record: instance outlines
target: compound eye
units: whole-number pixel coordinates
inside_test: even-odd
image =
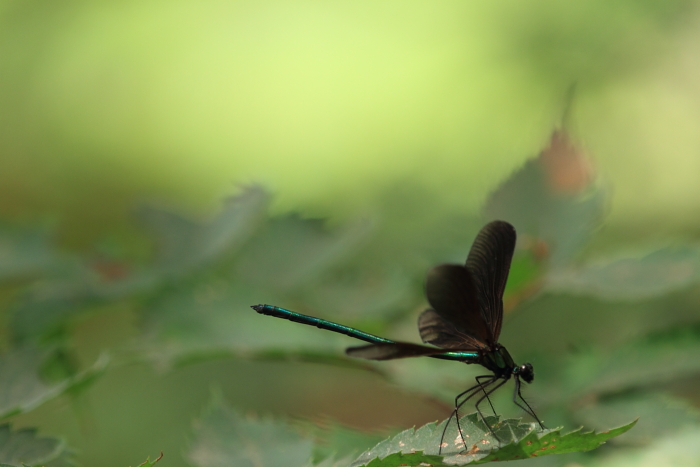
[[[519,377],[527,383],[531,383],[534,379],[534,369],[530,363],[525,363],[519,367]]]

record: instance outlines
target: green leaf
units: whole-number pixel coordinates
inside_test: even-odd
[[[594,296],[609,300],[644,300],[691,286],[700,282],[700,249],[686,247],[684,248],[666,248],[655,251],[641,258],[625,258],[608,261],[601,261],[574,268],[561,268],[551,271],[547,280],[547,290]]]
[[[76,456],[76,451],[70,448],[66,448],[58,457],[42,465],[41,467],[76,467],[77,463],[73,460]]]
[[[39,282],[25,292],[11,307],[12,316],[10,322],[12,337],[16,344],[43,344],[46,338],[69,323],[78,316],[103,304],[122,299],[151,290],[164,280],[153,271],[140,271],[116,281],[106,281],[92,269],[84,267],[74,270],[70,276]]]
[[[564,394],[578,398],[583,394],[600,394],[624,391],[637,387],[642,387],[652,384],[656,385],[676,379],[700,374],[700,361],[696,356],[700,354],[700,325],[675,328],[645,336],[617,347],[612,351],[597,348],[579,352],[571,357],[563,367],[563,372],[560,376],[565,385],[561,389]]]
[[[101,356],[91,367],[68,378],[57,381],[44,381],[40,375],[40,370],[43,364],[51,354],[51,349],[40,350],[33,348],[22,348],[0,355],[0,372],[3,376],[0,380],[0,419],[29,411],[48,401],[57,397],[78,386],[90,383],[104,371],[108,361],[106,355]]]
[[[29,429],[12,430],[8,424],[0,425],[0,463],[17,467],[21,465],[37,466],[44,465],[57,467],[61,465],[71,465],[72,451],[68,450],[62,440],[46,437],[37,437],[35,429]]]
[[[685,467],[696,467],[700,458],[700,443],[697,442],[700,437],[700,425],[683,427],[669,435],[657,433],[652,442],[646,446],[634,446],[627,449],[622,449],[612,453],[594,464],[597,467],[651,467],[662,466]]]
[[[477,463],[512,460],[535,457],[542,457],[547,455],[589,451],[598,447],[603,444],[609,439],[620,435],[631,429],[638,421],[634,420],[626,425],[610,430],[597,433],[593,431],[583,433],[582,428],[563,435],[560,429],[550,430],[542,435],[532,432],[517,442],[512,443],[497,450],[492,451],[489,455],[481,459]]]
[[[397,383],[403,388],[412,390],[418,393],[429,394],[453,405],[455,395],[461,392],[470,386],[474,385],[474,377],[484,373],[483,367],[476,365],[459,365],[455,362],[428,358],[408,358],[379,362],[376,367],[387,374],[392,381]]]
[[[14,304],[11,322],[12,337],[19,344],[30,342],[36,344],[78,315],[103,304],[145,293],[162,294],[170,292],[165,286],[179,279],[181,275],[221,260],[242,245],[252,234],[258,226],[268,202],[268,195],[260,188],[252,187],[239,196],[228,201],[222,211],[208,223],[196,223],[187,221],[175,215],[152,209],[142,211],[143,220],[160,234],[158,246],[162,254],[157,265],[150,268],[136,268],[123,278],[107,280],[92,267],[80,265],[58,279],[37,283]]]
[[[344,356],[340,337],[301,325],[260,315],[250,309],[251,304],[272,303],[283,306],[287,303],[300,303],[298,297],[304,287],[313,288],[313,283],[322,277],[322,273],[346,256],[366,233],[368,228],[363,224],[329,230],[319,221],[301,219],[297,216],[285,216],[270,220],[260,226],[255,236],[247,241],[244,248],[234,256],[220,259],[216,267],[193,274],[153,293],[145,302],[145,322],[149,339],[143,341],[143,347],[152,359],[166,366],[174,363],[190,361],[210,355],[234,354],[252,357],[288,352],[292,354],[325,352],[329,356]]]
[[[313,438],[315,442],[313,456],[314,465],[318,465],[320,460],[328,461],[332,464],[339,458],[349,458],[345,467],[360,453],[364,451],[367,447],[375,444],[386,438],[386,434],[381,434],[377,432],[368,432],[356,430],[332,421],[323,421],[318,423],[303,420],[294,422],[306,436]]]
[[[207,412],[195,425],[194,439],[186,456],[197,467],[227,467],[233,465],[240,467],[275,467],[279,466],[302,467],[308,464],[312,454],[312,442],[302,437],[285,424],[267,419],[255,419],[242,417],[219,400],[216,400]]]
[[[543,358],[558,357],[595,345],[607,348],[616,347],[651,332],[658,332],[669,327],[686,325],[698,321],[697,303],[697,291],[690,290],[685,292],[639,302],[609,302],[590,296],[575,296],[567,294],[542,293],[532,299],[522,303],[516,311],[505,318],[500,343],[506,346],[517,362],[538,353]]]
[[[10,327],[15,345],[38,344],[42,343],[48,335],[55,334],[57,329],[61,328],[65,322],[92,305],[99,303],[85,284],[68,283],[61,281],[43,283],[31,290],[13,305]]]
[[[141,342],[141,348],[149,354],[150,358],[162,365],[188,361],[205,355],[227,354],[252,357],[278,352],[292,354],[303,352],[322,352],[344,358],[344,343],[349,343],[350,339],[335,333],[325,332],[316,328],[258,314],[249,306],[265,301],[264,295],[256,290],[240,284],[234,284],[221,280],[207,280],[200,283],[187,284],[158,297],[148,304],[145,319],[145,328],[149,337]]]
[[[311,309],[322,310],[325,316],[334,321],[345,323],[362,321],[363,330],[373,333],[381,333],[398,313],[406,314],[413,310],[418,302],[423,300],[423,289],[419,281],[424,281],[422,272],[420,279],[414,274],[393,264],[386,265],[382,264],[348,264],[344,261],[331,267],[308,287],[309,292],[304,294],[304,303]]]
[[[408,429],[391,438],[387,439],[363,454],[353,463],[351,467],[358,467],[368,465],[379,467],[385,465],[376,461],[378,459],[382,460],[394,454],[388,465],[392,465],[396,458],[396,453],[413,454],[420,451],[423,455],[442,456],[444,464],[463,464],[477,460],[487,455],[491,448],[499,443],[485,424],[479,418],[477,413],[465,415],[460,421],[463,437],[457,432],[457,424],[453,418],[446,431],[445,427],[446,421],[439,423],[430,423],[417,429]],[[500,421],[495,417],[489,416],[486,421],[500,439],[504,441],[521,438],[535,429],[533,424],[523,424],[518,420],[512,419]]]
[[[236,259],[235,268],[237,276],[254,286],[278,291],[295,289],[317,278],[331,266],[348,257],[366,236],[370,226],[366,223],[358,223],[331,230],[325,227],[325,222],[317,219],[302,219],[297,214],[270,219],[246,245],[246,247]]]
[[[159,253],[159,267],[172,273],[185,272],[193,268],[198,268],[219,260],[242,245],[255,232],[269,203],[269,196],[260,186],[252,186],[245,189],[240,195],[228,199],[223,210],[208,222],[199,223],[188,220],[178,215],[157,209],[144,207],[139,214],[142,222],[158,235],[156,247]]]
[[[543,241],[545,253],[552,265],[568,264],[601,221],[608,193],[602,187],[591,183],[592,174],[580,172],[586,161],[586,156],[570,142],[565,132],[560,130],[553,133],[550,147],[544,150],[538,158],[529,161],[491,194],[485,205],[484,214],[490,219],[503,219],[513,224],[517,230],[520,244]],[[558,183],[564,174],[563,181],[573,180],[574,184]]]
[[[325,459],[318,463],[312,463],[313,467],[347,467],[352,461],[354,457],[347,457],[337,458],[332,456]]]
[[[640,446],[654,441],[662,433],[668,436],[689,426],[700,427],[700,414],[697,409],[684,400],[655,392],[626,392],[595,399],[591,397],[589,402],[576,407],[572,414],[572,418],[578,423],[594,427],[614,426],[626,420],[638,417],[639,421],[633,430],[624,437],[625,444],[633,446]]]
[[[382,459],[376,458],[365,465],[368,467],[388,467],[411,466],[429,465],[431,466],[444,465],[442,462],[443,458],[442,456],[426,455],[423,452],[419,451],[414,453],[407,453],[397,452],[389,455]]]
[[[47,229],[41,228],[21,228],[2,223],[0,227],[0,281],[8,281],[43,276],[49,273],[60,271],[71,265],[66,257],[55,250]]]
[[[612,437],[620,435],[630,429],[637,421],[632,422],[622,427],[599,433],[591,432],[583,433],[581,429],[562,435],[560,429],[538,431],[533,424],[524,424],[515,419],[501,420],[490,416],[485,419],[501,441],[497,440],[475,413],[464,416],[460,421],[463,436],[458,435],[457,426],[453,419],[443,438],[443,432],[446,421],[439,424],[431,423],[416,430],[410,429],[380,443],[372,449],[361,455],[351,466],[356,467],[366,466],[379,467],[401,465],[417,465],[423,462],[433,466],[456,465],[528,458],[560,453],[580,452],[594,449]],[[412,454],[418,457],[412,458]]]

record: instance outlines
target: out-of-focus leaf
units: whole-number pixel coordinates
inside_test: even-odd
[[[574,397],[584,394],[602,394],[627,390],[633,388],[666,382],[700,373],[700,361],[697,357],[700,353],[700,328],[696,326],[686,326],[651,335],[631,342],[611,351],[596,349],[581,352],[571,357],[569,361],[563,368],[561,391],[569,397]]]
[[[558,130],[553,133],[549,147],[542,151],[538,158],[529,161],[506,181],[492,194],[485,204],[484,213],[488,219],[503,219],[514,225],[519,236],[519,245],[542,251],[542,255],[548,259],[550,264],[557,266],[568,264],[599,223],[603,214],[607,193],[602,187],[592,184],[592,172],[588,166],[586,155],[571,142],[564,130]],[[539,242],[543,242],[542,246],[538,247]]]
[[[277,354],[287,351],[293,354],[326,352],[343,356],[341,338],[305,326],[262,316],[251,310],[249,306],[260,303],[270,303],[282,306],[301,302],[299,298],[305,288],[316,290],[313,284],[326,274],[329,269],[356,249],[358,242],[365,237],[369,226],[365,223],[329,230],[319,221],[302,219],[297,216],[291,215],[273,219],[260,226],[256,232],[235,255],[222,259],[218,257],[216,267],[209,270],[202,270],[163,287],[145,300],[145,323],[149,338],[143,341],[153,359],[165,365],[223,353],[253,356]]]
[[[320,461],[335,463],[337,459],[350,458],[346,463],[346,467],[360,453],[366,450],[368,446],[374,445],[386,438],[386,434],[382,435],[376,432],[365,432],[349,428],[332,421],[316,423],[301,421],[298,423],[306,436],[314,438],[313,464],[318,465]]]
[[[40,368],[52,350],[40,350],[33,348],[24,348],[11,351],[0,356],[0,407],[0,419],[29,411],[77,386],[87,382],[92,381],[102,373],[108,362],[107,357],[103,355],[89,368],[71,377],[58,381],[46,382],[40,376]]]
[[[263,190],[253,186],[239,196],[228,201],[223,211],[210,222],[199,224],[185,220],[175,215],[152,209],[145,210],[142,217],[155,230],[159,232],[162,255],[159,264],[151,268],[135,268],[130,272],[112,276],[100,267],[86,261],[82,266],[73,268],[70,273],[60,278],[39,282],[26,292],[14,307],[11,322],[12,336],[19,345],[27,342],[40,343],[46,334],[50,334],[80,313],[105,303],[147,293],[156,294],[166,292],[162,288],[176,280],[184,273],[220,260],[239,247],[255,230],[260,222],[269,197]]]
[[[356,270],[346,265],[341,268],[336,268],[323,274],[319,281],[314,283],[313,291],[305,295],[305,301],[309,306],[323,311],[328,316],[338,316],[337,320],[349,318],[371,320],[375,322],[384,321],[384,325],[389,324],[389,314],[395,314],[397,309],[408,313],[415,305],[418,297],[423,298],[423,287],[403,269],[377,266],[373,271]]]
[[[36,229],[13,227],[3,223],[0,227],[0,281],[5,281],[31,278],[45,275],[52,272],[57,272],[66,268],[70,268],[72,264],[67,257],[57,252],[52,244],[50,236],[46,229]]]
[[[283,423],[265,419],[244,418],[220,401],[216,401],[202,418],[196,423],[194,437],[186,456],[194,465],[204,467],[226,467],[230,466],[251,467],[304,466],[309,463],[312,453],[312,441],[303,438]]]
[[[563,268],[551,271],[547,279],[547,289],[560,292],[567,292],[581,295],[586,294],[609,300],[642,300],[668,293],[700,282],[700,250],[693,248],[682,248],[676,249],[664,248],[641,258],[629,258],[591,264],[575,268]]]
[[[259,314],[249,307],[253,304],[275,299],[243,284],[233,284],[223,280],[212,279],[199,283],[185,284],[158,297],[146,305],[145,327],[148,338],[141,343],[154,361],[166,366],[180,360],[188,360],[202,355],[222,353],[236,354],[240,356],[255,357],[261,353],[284,352],[291,354],[299,352],[326,352],[331,355],[344,356],[344,347],[352,343],[353,339],[309,326]]]
[[[53,281],[49,283],[42,283],[30,290],[13,305],[10,326],[12,337],[16,345],[24,345],[32,341],[36,344],[41,342],[47,334],[51,334],[73,316],[89,307],[93,306],[101,301],[86,284],[75,282]]]
[[[143,218],[162,235],[163,253],[160,265],[153,269],[136,270],[125,277],[120,277],[116,280],[106,280],[96,269],[86,266],[77,269],[68,277],[40,283],[27,292],[15,307],[11,324],[13,337],[19,344],[43,336],[85,310],[112,301],[132,297],[136,294],[156,291],[176,275],[219,259],[240,245],[257,227],[268,199],[264,191],[254,187],[228,202],[226,208],[211,222],[204,224],[196,224],[162,211],[149,210]]]
[[[178,215],[151,208],[143,208],[140,213],[141,221],[158,234],[157,247],[159,254],[159,266],[171,274],[186,271],[193,268],[197,268],[218,260],[237,248],[255,232],[269,202],[269,196],[261,187],[253,186],[243,191],[240,195],[229,199],[225,204],[223,210],[211,221],[204,223],[196,223],[185,219]]]
[[[73,460],[76,456],[76,451],[68,447],[62,452],[60,456],[42,465],[41,467],[76,467],[78,464]]]
[[[317,463],[313,463],[313,467],[346,467],[352,462],[353,458],[352,456],[338,458],[331,456]]]
[[[272,219],[256,233],[255,237],[251,239],[236,260],[235,269],[237,276],[244,278],[248,282],[260,287],[275,290],[285,290],[296,288],[321,274],[341,259],[349,257],[360,241],[365,238],[371,226],[366,223],[360,223],[331,231],[324,227],[324,221],[301,218],[295,215]]]
[[[64,441],[55,438],[43,437],[37,437],[35,429],[28,429],[12,430],[8,424],[2,424],[0,428],[0,460],[2,464],[19,467],[23,465],[34,466],[51,466],[55,467],[73,465],[70,459],[72,452],[66,448]]]
[[[565,294],[541,293],[529,300],[520,304],[516,312],[506,316],[499,342],[506,346],[518,362],[526,354],[542,353],[544,358],[559,356],[595,345],[610,349],[639,338],[644,335],[697,322],[697,301],[700,296],[700,287],[640,302],[612,302],[589,296],[576,296]]]
[[[385,437],[378,434],[362,432],[343,427],[334,427],[323,439],[323,446],[317,446],[317,450],[324,449],[329,453],[331,453],[336,457],[344,457],[357,456],[369,446],[375,445]]]
[[[672,398],[655,393],[643,392],[627,392],[595,400],[575,408],[571,418],[586,426],[602,427],[619,424],[632,418],[640,418],[634,430],[627,434],[624,439],[625,443],[638,446],[652,442],[657,438],[659,433],[667,434],[693,427],[700,427],[700,412],[682,400]]]
[[[397,383],[400,387],[420,393],[429,394],[447,403],[451,406],[456,395],[475,384],[474,377],[489,372],[479,365],[466,365],[460,362],[448,361],[424,357],[422,358],[410,358],[376,363],[377,367],[385,372],[391,380]]]
[[[11,335],[16,344],[22,345],[30,342],[35,345],[43,343],[45,337],[53,333],[71,320],[94,307],[120,299],[130,298],[153,288],[159,281],[158,277],[147,272],[137,273],[115,282],[105,282],[87,268],[81,273],[69,279],[53,280],[38,283],[27,291],[11,308],[12,314],[10,322]]]
[[[697,441],[700,437],[700,425],[680,427],[678,431],[668,434],[661,431],[656,434],[652,443],[644,447],[636,446],[625,449],[616,450],[608,455],[598,459],[593,459],[584,465],[591,467],[663,467],[691,466],[697,465],[700,458],[700,445]]]
[[[13,337],[19,344],[31,341],[38,343],[47,334],[82,312],[98,305],[148,292],[157,293],[158,289],[173,279],[173,275],[220,259],[247,239],[257,227],[268,200],[266,193],[261,189],[254,187],[228,202],[225,209],[211,222],[204,224],[196,224],[160,211],[150,210],[144,220],[161,233],[164,252],[160,266],[150,269],[136,269],[126,276],[108,280],[95,269],[86,265],[73,271],[70,276],[55,280],[40,282],[30,289],[13,309],[11,328]]]
[[[646,447],[636,447],[617,451],[597,462],[589,463],[593,467],[657,467],[661,466],[684,467],[696,467],[700,458],[700,444],[698,440],[700,436],[700,427],[691,425],[669,435],[662,432],[657,433],[652,443]]]

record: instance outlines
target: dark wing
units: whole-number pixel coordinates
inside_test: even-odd
[[[501,329],[503,313],[503,306],[502,299],[508,276],[516,240],[516,232],[512,225],[503,221],[493,221],[481,229],[474,242],[467,259],[466,267],[471,273],[478,291],[478,299],[482,313],[493,339],[497,341]]]
[[[428,300],[435,312],[441,319],[440,330],[450,329],[450,332],[442,333],[441,343],[444,348],[489,347],[495,343],[492,333],[482,314],[478,296],[478,287],[471,273],[465,266],[445,264],[435,267],[429,271],[427,279],[426,290]],[[455,336],[458,340],[448,346],[445,341],[449,339],[449,335]],[[438,323],[432,319],[433,324]],[[457,333],[451,331],[453,328]]]
[[[420,335],[423,342],[431,344],[444,349],[475,350],[485,347],[485,343],[477,340],[471,336],[460,331],[452,324],[444,319],[434,310],[428,309],[421,314],[418,320],[418,326]]]
[[[374,360],[389,360],[394,359],[432,355],[444,353],[444,349],[423,346],[418,344],[396,342],[398,343],[393,343],[373,344],[355,347],[346,348],[346,355],[353,357]]]

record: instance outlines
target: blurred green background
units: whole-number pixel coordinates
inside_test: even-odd
[[[630,433],[592,455],[546,460],[552,465],[696,465],[687,438],[700,434],[698,386],[700,382],[700,182],[700,4],[692,1],[369,2],[243,1],[5,1],[0,2],[0,325],[6,384],[0,383],[0,410],[14,428],[35,427],[40,435],[67,441],[50,462],[110,466],[134,465],[165,450],[164,466],[206,465],[189,455],[199,433],[196,425],[216,392],[239,412],[378,430],[408,427],[447,417],[453,396],[470,383],[475,370],[449,362],[420,361],[371,364],[343,358],[351,339],[255,314],[248,305],[269,303],[417,343],[415,318],[425,306],[422,291],[425,272],[435,263],[464,261],[477,230],[496,216],[516,224],[520,241],[506,300],[508,314],[501,339],[518,361],[532,360],[538,375],[526,394],[549,426],[608,428],[643,417]],[[502,414],[522,417],[509,403],[509,389],[495,399]],[[575,178],[556,187],[557,159]]]

